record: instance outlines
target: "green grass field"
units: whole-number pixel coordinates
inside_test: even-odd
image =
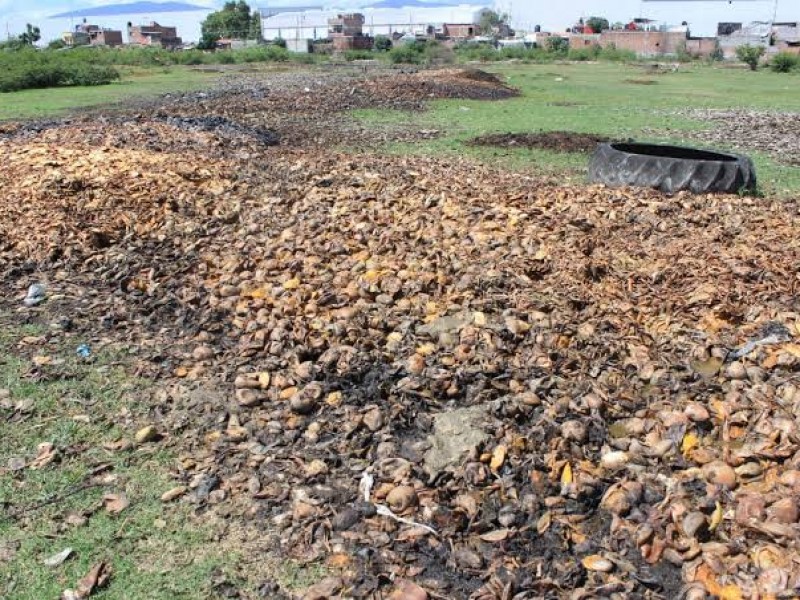
[[[70,87],[26,90],[0,94],[0,120],[47,118],[66,114],[81,109],[116,104],[133,100],[151,98],[162,94],[196,90],[208,85],[218,74],[213,71],[181,66],[174,66],[161,69],[143,69],[121,68],[122,80],[112,84],[90,87]]]
[[[44,344],[35,351],[49,361],[40,371],[52,374],[43,381],[31,376],[32,357],[21,358],[18,345],[47,332],[38,326],[14,327],[0,314],[0,386],[16,408],[0,410],[0,435],[3,441],[0,457],[2,469],[23,457],[29,465],[0,474],[0,598],[22,600],[58,598],[64,589],[73,588],[94,564],[104,560],[112,566],[115,593],[101,592],[95,597],[136,599],[163,598],[196,598],[208,585],[211,569],[224,569],[236,558],[224,556],[210,542],[210,532],[192,521],[190,507],[160,502],[161,493],[177,485],[169,475],[175,457],[157,443],[115,450],[121,440],[130,439],[131,433],[118,425],[121,420],[142,425],[147,422],[146,382],[125,374],[126,356],[101,350],[88,363],[76,357],[73,346]],[[41,442],[52,443],[60,451],[55,461],[38,468],[30,462]],[[109,494],[124,494],[131,504],[117,515],[103,509],[103,496]],[[67,548],[73,548],[73,555],[59,566],[46,566],[43,560]],[[171,574],[171,568],[181,569],[179,578]]]
[[[496,102],[453,100],[433,102],[428,112],[412,114],[394,111],[358,111],[357,116],[374,127],[382,124],[401,125],[442,131],[441,137],[420,142],[387,145],[388,152],[467,156],[513,169],[558,176],[572,182],[583,181],[587,157],[581,154],[562,154],[542,150],[520,149],[510,150],[468,146],[464,142],[478,135],[499,132],[528,132],[560,130],[602,134],[617,139],[633,138],[639,141],[682,142],[697,145],[701,143],[684,139],[676,132],[709,128],[710,124],[673,114],[677,110],[696,108],[745,108],[800,111],[800,74],[775,74],[766,70],[753,73],[739,68],[684,65],[675,73],[650,74],[645,66],[610,63],[488,65],[485,69],[506,77],[509,83],[522,91],[522,97]],[[784,195],[800,191],[800,168],[784,165],[758,153],[750,153],[756,162],[761,186],[766,193]],[[673,130],[671,136],[658,135],[658,130]]]

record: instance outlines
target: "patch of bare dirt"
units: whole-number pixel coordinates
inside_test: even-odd
[[[477,137],[469,141],[469,145],[498,147],[505,148],[534,148],[567,153],[585,153],[594,151],[598,144],[609,141],[606,137],[598,135],[563,131],[551,131],[538,133],[503,133],[489,134]]]

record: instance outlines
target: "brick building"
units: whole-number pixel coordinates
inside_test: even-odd
[[[93,24],[89,24],[85,22],[75,26],[74,31],[63,33],[62,40],[69,46],[74,46],[85,45],[114,47],[123,45],[122,31],[109,29],[105,29]]]
[[[716,49],[717,43],[716,38],[692,38],[688,36],[686,31],[632,30],[607,30],[599,34],[571,34],[569,38],[571,48],[584,48],[596,45],[603,47],[613,46],[621,50],[627,50],[635,52],[639,57],[654,57],[676,55],[683,45],[689,53],[707,57]]]
[[[472,38],[479,34],[478,27],[476,24],[451,24],[445,23],[442,27],[442,32],[445,38],[460,39],[467,39]]]
[[[128,22],[128,38],[131,45],[158,47],[166,49],[175,49],[182,45],[182,39],[177,36],[177,29],[173,27],[162,26],[154,21],[146,25],[134,26]]]
[[[335,52],[345,52],[349,50],[369,50],[373,48],[374,44],[374,38],[363,34],[363,28],[365,21],[364,15],[360,13],[348,13],[346,14],[339,14],[334,18],[329,19],[329,35],[333,44],[333,48]]]
[[[687,35],[685,31],[674,32],[666,31],[606,31],[601,34],[601,45],[605,46],[614,45],[620,49],[634,51],[638,56],[651,57],[676,54],[681,44],[687,41]]]

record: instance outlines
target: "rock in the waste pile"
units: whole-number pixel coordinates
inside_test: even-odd
[[[33,307],[43,302],[46,298],[46,288],[43,284],[35,283],[28,288],[27,294],[22,303],[27,307]]]
[[[736,485],[736,474],[734,470],[724,462],[720,461],[714,461],[703,466],[703,473],[706,480],[713,484],[723,486],[732,490]]]
[[[142,428],[137,431],[135,435],[135,439],[136,443],[142,444],[156,440],[158,438],[158,434],[157,430],[155,426],[150,425]]]
[[[685,534],[691,538],[695,537],[706,526],[707,522],[705,515],[698,511],[694,511],[685,515],[682,522],[682,527]]]
[[[292,395],[290,399],[290,407],[296,413],[304,415],[313,412],[317,405],[317,403],[322,394],[322,389],[320,385],[315,383],[311,383],[301,390]]]
[[[469,323],[472,319],[471,315],[463,313],[455,315],[448,315],[440,317],[428,324],[418,327],[416,332],[428,335],[437,340],[440,335],[457,331]]]
[[[587,437],[587,429],[584,423],[578,420],[569,420],[561,424],[561,435],[564,439],[580,443],[585,441]]]
[[[332,527],[335,531],[343,531],[349,529],[359,522],[361,515],[358,511],[350,507],[345,507],[333,517],[331,521]]]
[[[726,368],[725,374],[728,379],[739,380],[744,380],[747,376],[747,372],[743,364],[737,361],[738,362],[733,362]]]
[[[264,395],[257,390],[250,388],[238,388],[235,393],[237,402],[241,407],[252,407],[262,402]]]
[[[391,594],[389,595],[388,600],[428,600],[429,596],[425,590],[412,582],[405,580],[398,580]]]
[[[417,504],[417,495],[415,489],[411,486],[398,486],[391,490],[387,496],[386,501],[390,509],[397,513],[402,512],[409,508]]]
[[[363,416],[362,420],[365,426],[372,432],[376,432],[382,428],[384,423],[383,415],[380,409],[376,407],[371,409]]]
[[[302,597],[302,600],[329,600],[335,596],[342,588],[344,584],[341,578],[337,577],[328,577],[307,589],[305,593]]]
[[[214,355],[214,351],[210,346],[206,345],[200,345],[193,350],[192,355],[195,360],[202,361],[211,359]]]
[[[462,548],[456,550],[454,553],[454,557],[456,562],[459,567],[467,569],[481,569],[483,566],[483,560],[481,556],[470,549]]]
[[[767,509],[767,515],[769,520],[784,524],[792,524],[797,522],[800,515],[799,497],[787,497],[778,500]]]
[[[459,463],[463,455],[473,450],[488,439],[488,435],[481,429],[481,424],[486,417],[486,411],[484,407],[476,406],[443,412],[434,418],[434,433],[429,439],[431,447],[424,457],[424,466],[429,475],[434,476],[446,469]]]

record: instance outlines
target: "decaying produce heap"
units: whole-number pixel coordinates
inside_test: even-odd
[[[135,350],[142,373],[160,377],[158,427],[179,453],[175,496],[227,524],[245,547],[326,564],[333,575],[305,593],[307,598],[398,598],[679,597],[791,597],[800,585],[798,502],[800,481],[798,365],[797,205],[765,199],[680,195],[670,198],[651,192],[558,186],[453,160],[343,155],[263,146],[244,140],[248,159],[208,154],[196,140],[216,134],[153,121],[150,128],[170,127],[175,146],[147,147],[148,133],[129,129],[127,143],[87,144],[67,126],[0,142],[3,228],[0,261],[6,298],[21,298],[30,283],[44,280],[53,299],[29,312],[48,322],[70,317],[74,331]],[[243,566],[243,574],[257,571],[258,551]]]

